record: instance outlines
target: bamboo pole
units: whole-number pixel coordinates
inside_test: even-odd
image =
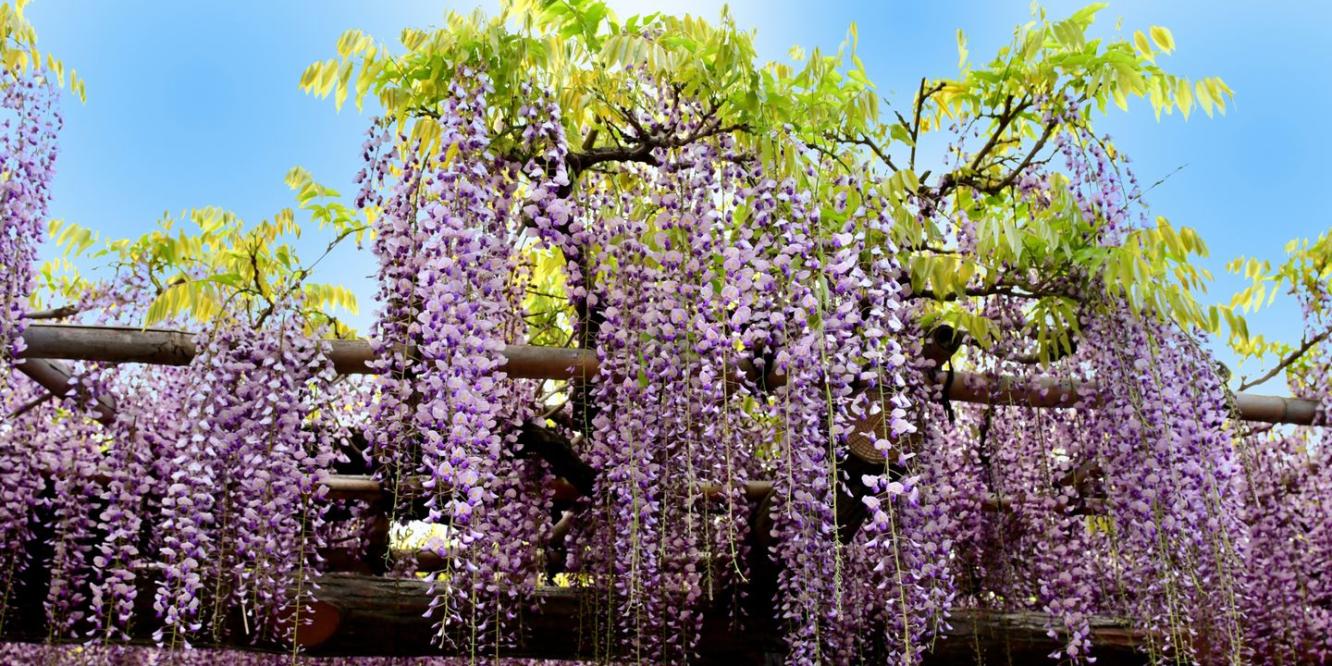
[[[31,359],[56,359],[170,365],[186,365],[195,356],[196,348],[192,334],[180,331],[123,327],[32,324],[24,333],[26,348],[21,356]],[[1059,380],[1018,380],[1004,377],[994,381],[968,373],[958,373],[949,385],[947,397],[952,401],[988,404],[1009,404],[1040,408],[1068,407],[1076,404],[1082,387]],[[599,364],[594,350],[513,345],[505,349],[505,371],[510,377],[532,379],[571,379],[596,376]],[[1240,393],[1235,396],[1240,419],[1255,422],[1313,425],[1319,403],[1297,398]],[[364,340],[330,340],[329,357],[338,373],[345,374],[365,374],[373,372],[369,364],[376,357],[370,343]],[[784,377],[775,374],[767,379],[769,387],[784,384]]]
[[[27,348],[20,354],[24,358],[36,358],[148,364],[175,366],[187,365],[197,353],[194,335],[184,331],[127,327],[31,324],[22,335]],[[566,379],[596,375],[598,365],[595,353],[589,350],[515,345],[505,349],[505,371],[509,376],[517,378]],[[328,340],[329,348],[328,356],[339,374],[371,374],[370,362],[377,356],[367,340]]]

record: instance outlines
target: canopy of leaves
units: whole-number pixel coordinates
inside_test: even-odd
[[[1077,327],[1076,307],[1087,288],[1126,298],[1136,309],[1164,315],[1187,327],[1216,330],[1222,320],[1239,321],[1229,308],[1204,308],[1195,297],[1210,277],[1191,262],[1207,250],[1196,232],[1172,227],[1164,220],[1132,231],[1125,242],[1112,245],[1100,241],[1099,220],[1087,220],[1074,197],[1064,190],[1051,205],[1033,209],[1013,192],[1021,175],[1050,161],[1054,139],[1062,133],[1085,142],[1095,115],[1144,97],[1157,114],[1225,111],[1231,91],[1218,77],[1190,80],[1165,72],[1157,60],[1175,49],[1171,33],[1158,25],[1124,39],[1101,40],[1088,35],[1100,5],[1090,6],[1060,21],[1041,13],[1015,31],[1012,42],[983,66],[972,63],[959,33],[961,75],[952,79],[922,79],[916,98],[898,110],[879,98],[856,51],[858,35],[854,24],[837,53],[793,51],[794,64],[758,63],[751,32],[741,31],[726,12],[715,25],[696,18],[652,14],[621,19],[600,1],[539,2],[520,0],[506,4],[500,16],[449,14],[443,26],[433,31],[404,30],[395,49],[353,29],[339,38],[336,57],[311,64],[300,79],[303,89],[341,104],[350,96],[359,109],[370,94],[421,155],[438,154],[436,117],[454,68],[471,66],[488,72],[496,88],[488,103],[496,151],[518,151],[518,112],[528,101],[521,85],[534,79],[555,92],[573,151],[568,162],[575,172],[614,162],[648,161],[651,148],[678,146],[722,133],[751,148],[774,177],[793,176],[818,194],[829,229],[837,227],[855,206],[840,213],[831,205],[837,196],[884,196],[894,203],[896,246],[904,251],[914,293],[929,300],[926,318],[949,323],[985,347],[996,335],[995,324],[966,303],[968,299],[996,294],[1030,299],[1029,334],[1045,360],[1066,350]],[[707,122],[691,134],[651,134],[642,125],[656,103],[644,97],[644,79],[661,83],[682,97],[701,102]],[[945,159],[955,167],[942,174],[923,170],[915,148],[923,135],[937,131],[964,138],[977,131],[976,146],[958,137]],[[828,170],[882,175],[874,192],[852,191],[836,186]],[[975,224],[975,245],[963,251],[957,246],[963,217]],[[1068,99],[1079,109],[1071,118],[1055,112]]]
[[[1322,240],[1275,271],[1253,260],[1242,264],[1254,284],[1227,304],[1204,306],[1198,299],[1212,276],[1194,264],[1208,251],[1198,233],[1158,218],[1133,230],[1117,245],[1098,241],[1101,220],[1088,220],[1064,187],[1047,207],[1034,208],[1014,193],[1021,176],[1052,161],[1052,146],[1062,134],[1086,143],[1096,117],[1143,98],[1156,114],[1224,113],[1234,92],[1218,77],[1190,79],[1165,71],[1159,62],[1176,48],[1171,32],[1160,25],[1107,39],[1091,36],[1100,3],[1057,21],[1039,10],[990,61],[974,62],[959,31],[959,74],[952,78],[922,78],[914,98],[895,104],[880,98],[857,53],[856,25],[836,52],[792,50],[792,63],[759,62],[752,31],[741,30],[725,11],[716,22],[657,13],[620,18],[599,0],[512,0],[496,15],[450,13],[436,30],[405,29],[394,46],[353,29],[340,36],[334,57],[311,64],[299,79],[302,89],[343,105],[349,97],[359,110],[369,96],[421,156],[439,155],[437,115],[456,67],[485,70],[495,85],[487,105],[495,151],[521,153],[518,112],[530,101],[522,86],[534,82],[554,92],[571,146],[571,173],[651,160],[651,150],[727,135],[759,157],[772,177],[793,177],[818,194],[829,229],[846,216],[831,204],[838,197],[882,196],[894,203],[895,237],[916,298],[925,301],[925,320],[953,325],[983,348],[997,339],[999,327],[972,303],[991,294],[1028,299],[1027,329],[1019,333],[1037,342],[1033,357],[1046,361],[1066,353],[1078,331],[1078,309],[1093,292],[1125,298],[1135,309],[1170,318],[1183,327],[1217,332],[1225,325],[1240,355],[1288,354],[1298,348],[1249,334],[1243,314],[1275,294],[1279,285],[1327,279],[1305,258],[1327,243]],[[287,247],[268,244],[302,229],[288,212],[249,231],[219,211],[188,214],[200,233],[164,226],[140,239],[107,245],[118,261],[143,262],[162,283],[147,324],[184,313],[206,318],[234,299],[245,306],[277,292],[255,284],[306,278]],[[534,343],[567,344],[572,319],[564,294],[564,260],[557,249],[532,246],[533,288],[528,303]],[[365,221],[298,169],[287,179],[320,227],[329,227],[333,243],[368,233]],[[680,97],[700,101],[707,122],[690,134],[652,134],[642,124],[655,108],[643,81],[659,82]],[[11,71],[40,64],[63,78],[63,65],[35,49],[36,37],[19,4],[0,6],[3,62]],[[61,258],[44,267],[44,286],[69,299],[82,284]],[[827,171],[880,175],[872,191],[852,191],[835,185]],[[346,289],[308,287],[311,308],[352,304]],[[946,155],[918,155],[917,146],[931,132],[951,137]],[[89,243],[92,232],[67,224],[55,230],[70,248]],[[1062,99],[1077,103],[1074,116],[1056,114]],[[1117,162],[1120,155],[1108,141],[1094,139]],[[974,242],[964,248],[958,244],[964,224]],[[82,96],[83,84],[70,72],[71,87]],[[624,172],[621,185],[631,190],[634,176]],[[747,223],[743,208],[734,215],[737,226]]]

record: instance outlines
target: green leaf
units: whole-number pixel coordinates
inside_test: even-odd
[[[1135,48],[1139,54],[1150,59],[1154,57],[1154,53],[1150,43],[1142,31],[1134,31],[1133,41]]]
[[[1152,41],[1163,51],[1168,54],[1173,52],[1175,45],[1171,31],[1165,27],[1159,26],[1151,26],[1149,30]]]
[[[1209,86],[1203,81],[1198,81],[1194,87],[1197,99],[1202,109],[1209,118],[1213,116],[1213,109],[1214,105]]]
[[[900,123],[893,123],[889,128],[890,136],[894,139],[910,146],[914,145],[910,133],[906,127]]]
[[[1182,78],[1178,80],[1176,88],[1176,102],[1180,109],[1183,116],[1187,121],[1191,111],[1193,102],[1192,87],[1186,79]]]

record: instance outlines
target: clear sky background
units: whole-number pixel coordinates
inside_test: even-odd
[[[87,105],[68,97],[52,214],[114,237],[137,236],[166,212],[217,204],[256,222],[295,202],[281,179],[290,166],[304,165],[322,182],[348,193],[359,162],[359,147],[369,115],[304,95],[296,84],[306,64],[334,55],[336,38],[347,28],[357,27],[394,44],[401,27],[437,25],[446,9],[496,9],[495,0],[307,0],[34,0],[28,10],[45,50],[55,53],[87,79]],[[1145,102],[1098,123],[1133,158],[1139,179],[1148,184],[1184,167],[1146,197],[1154,213],[1199,230],[1213,252],[1206,265],[1218,278],[1207,298],[1224,301],[1241,283],[1223,273],[1226,260],[1242,255],[1279,260],[1286,240],[1316,236],[1329,227],[1326,166],[1332,147],[1324,118],[1332,104],[1332,5],[1308,1],[1249,2],[1192,0],[1120,1],[1103,11],[1095,31],[1108,36],[1122,17],[1125,34],[1159,23],[1172,29],[1178,49],[1160,62],[1170,71],[1192,78],[1219,74],[1237,93],[1228,116],[1210,120],[1197,111],[1187,122],[1175,115],[1157,122]],[[889,103],[907,105],[921,76],[940,77],[956,74],[955,30],[965,30],[973,61],[986,61],[1031,14],[1027,0],[739,0],[730,4],[740,26],[757,29],[760,57],[785,61],[790,46],[837,48],[852,21],[859,26],[861,58]],[[352,321],[363,332],[373,317],[373,256],[348,250],[326,260],[316,278],[351,286],[362,299],[362,313]],[[1288,340],[1299,340],[1299,308],[1289,299],[1251,318],[1252,329]],[[620,15],[657,10],[716,18],[721,1],[609,1]],[[1053,0],[1044,4],[1054,16],[1069,14],[1085,3]],[[303,254],[312,258],[325,241],[314,240]]]

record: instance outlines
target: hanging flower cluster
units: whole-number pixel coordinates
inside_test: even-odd
[[[32,286],[32,265],[37,255],[37,247],[44,234],[57,150],[56,139],[63,122],[58,107],[58,88],[45,70],[31,69],[19,73],[0,67],[0,266],[4,267],[0,280],[0,362],[8,361],[21,351],[22,318]]]
[[[1040,612],[1060,662],[1094,662],[1093,627],[1105,616],[1133,624],[1149,661],[1316,663],[1331,655],[1332,589],[1321,569],[1331,557],[1332,445],[1304,430],[1255,435],[1237,430],[1223,380],[1194,334],[1143,311],[1087,266],[1047,277],[998,260],[951,298],[913,291],[926,252],[973,271],[987,239],[975,198],[1011,196],[1012,226],[1069,216],[1088,255],[1124,247],[1142,227],[1141,192],[1123,157],[1085,127],[1085,101],[1060,92],[1022,99],[1063,168],[1030,159],[1000,181],[972,172],[959,127],[946,184],[852,169],[782,125],[759,137],[721,124],[714,107],[645,67],[622,90],[630,109],[602,100],[618,124],[612,142],[571,148],[557,93],[524,73],[496,83],[483,66],[449,63],[440,98],[408,136],[387,119],[371,125],[356,204],[372,213],[381,312],[373,331],[375,378],[346,391],[337,387],[327,348],[293,302],[280,301],[250,320],[222,316],[198,337],[199,353],[188,367],[135,370],[79,363],[66,396],[41,404],[25,386],[0,396],[0,500],[0,596],[30,586],[44,591],[43,629],[52,640],[93,642],[85,661],[175,658],[112,645],[143,632],[133,625],[150,589],[160,648],[203,642],[294,642],[332,535],[353,536],[371,508],[336,506],[354,519],[332,526],[322,480],[357,429],[387,505],[375,548],[402,546],[392,529],[424,531],[435,643],[474,662],[513,647],[543,581],[584,588],[594,655],[650,663],[688,663],[715,625],[771,629],[767,651],[794,663],[921,663],[951,623],[972,612]],[[43,82],[16,78],[6,84],[2,106],[14,114],[0,130],[0,260],[23,268],[0,288],[0,360],[12,356],[59,125]],[[596,349],[597,374],[542,384],[506,376],[506,355],[532,331],[525,321],[537,256],[558,258],[567,310],[554,316],[575,346]],[[951,319],[991,321],[996,333],[935,356],[929,347]],[[97,302],[132,311],[156,295],[158,281],[134,274]],[[1046,344],[1052,297],[1072,313],[1078,340]],[[1009,403],[1011,381],[1046,387],[1051,410]],[[988,405],[952,405],[956,362],[984,379],[960,388]],[[1310,373],[1297,388],[1332,405],[1326,373]],[[941,250],[901,225],[947,228]],[[40,659],[69,657],[56,647],[0,652]],[[496,89],[522,94],[518,104],[492,109]],[[1013,254],[1046,252],[1036,233],[1013,249]],[[326,410],[361,407],[349,425]]]
[[[36,418],[6,418],[0,425],[0,495],[0,601],[5,602],[0,608],[0,622],[7,620],[9,603],[21,581],[21,576],[31,564],[27,546],[33,536],[30,518],[32,509],[38,502],[43,487],[37,457],[33,453],[33,443],[48,430]],[[17,371],[7,370],[5,380],[18,388],[0,394],[0,410],[7,414],[11,414],[38,399],[38,386],[31,390],[24,390],[25,384],[19,377]]]
[[[190,666],[290,666],[294,664],[328,666],[402,666],[407,663],[419,666],[470,666],[475,662],[466,658],[448,657],[424,657],[411,659],[375,657],[309,658],[294,658],[290,655],[283,655],[233,650],[202,649],[174,652],[155,647],[135,646],[73,646],[15,643],[0,643],[0,662],[19,664],[76,664],[80,666],[118,666],[127,664]],[[498,659],[493,662],[499,666],[576,666],[587,662],[529,659]]]
[[[514,302],[505,277],[516,275],[513,211],[525,192],[521,214],[542,241],[565,255],[571,293],[601,364],[588,401],[570,421],[598,481],[567,540],[568,570],[615,592],[606,612],[622,649],[651,661],[681,660],[691,654],[715,587],[749,575],[747,481],[770,477],[771,559],[778,563],[778,616],[792,661],[847,660],[874,653],[914,664],[955,604],[1029,598],[1057,620],[1049,630],[1068,639],[1064,654],[1077,661],[1089,655],[1089,617],[1111,608],[1143,618],[1163,640],[1159,652],[1191,652],[1192,639],[1169,633],[1192,622],[1223,633],[1234,624],[1235,609],[1209,613],[1202,600],[1231,591],[1238,525],[1217,517],[1234,506],[1229,490],[1234,472],[1216,429],[1224,419],[1218,381],[1189,394],[1160,390],[1172,380],[1124,373],[1123,358],[1081,354],[1076,377],[1104,386],[1083,411],[1034,417],[946,410],[930,387],[936,366],[909,364],[903,346],[921,335],[905,309],[885,185],[841,177],[832,207],[817,205],[811,190],[822,177],[812,165],[802,180],[772,181],[726,138],[657,149],[641,164],[620,167],[641,186],[629,193],[615,186],[616,172],[584,174],[572,200],[557,107],[543,93],[524,108],[522,141],[532,156],[516,170],[487,152],[483,74],[464,71],[440,115],[438,149],[404,144],[399,164],[378,124],[367,146],[364,202],[384,209],[377,246],[383,265],[379,413],[389,421],[376,437],[378,464],[400,493],[406,476],[425,472],[430,522],[448,525],[446,583],[436,583],[444,627],[466,627],[473,638],[498,626],[494,601],[530,588],[532,560],[476,552],[473,544],[518,542],[510,520],[494,531],[478,522],[511,474],[513,420],[501,414],[500,346],[513,338],[505,314]],[[1130,194],[1109,176],[1107,152],[1093,150],[1090,165],[1060,142],[1074,177],[1023,180],[1033,206],[1052,206],[1056,197],[1070,197],[1085,216],[1100,220],[1107,244],[1122,238]],[[1164,328],[1121,317],[1104,335],[1142,327],[1164,342],[1130,341],[1174,379],[1203,361],[1185,338]],[[660,99],[658,113],[636,117],[636,131],[652,137],[694,135],[708,119],[701,109],[645,84],[639,92]],[[1080,489],[1063,481],[1088,459],[1101,462],[1106,506],[1131,518],[1112,517],[1108,534],[1089,528]],[[850,479],[839,471],[854,437],[870,441],[883,472]],[[1198,421],[1139,416],[1137,405],[1171,398],[1210,408]],[[1147,426],[1098,435],[1097,444],[1056,445],[1109,418],[1122,425],[1130,414]],[[996,298],[992,315],[1023,329],[1024,311]],[[1164,506],[1146,488],[1181,482],[1187,490]],[[1112,540],[1118,559],[1078,558],[1076,554]],[[845,524],[839,500],[866,514],[862,531]],[[1189,522],[1208,521],[1217,528],[1200,539],[1180,528]],[[992,544],[996,537],[1027,557],[1020,567]],[[856,639],[858,628],[884,626],[883,640]],[[1137,590],[1131,597],[1104,592],[1110,582]],[[1147,464],[1167,472],[1127,482]],[[987,438],[1026,443],[998,450]],[[1070,122],[1077,111],[1067,99],[1059,110]],[[1156,449],[1126,443],[1146,437],[1161,445]],[[397,170],[385,197],[382,174]],[[1117,410],[1104,405],[1135,395]]]
[[[100,536],[124,526],[117,517],[100,512],[102,466],[109,439],[106,429],[96,421],[101,413],[100,399],[111,379],[103,369],[92,366],[78,369],[68,376],[68,397],[64,400],[45,400],[28,391],[14,390],[15,402],[1,401],[13,416],[0,429],[0,451],[10,483],[5,494],[5,510],[0,515],[0,530],[6,539],[0,549],[0,564],[3,568],[0,591],[7,605],[39,583],[45,584],[44,612],[31,616],[10,616],[7,609],[0,609],[5,621],[22,626],[45,625],[51,637],[68,640],[82,638],[102,616],[99,567],[105,563],[96,554],[104,545]]]
[[[291,636],[265,634],[286,625],[297,604],[310,600],[324,507],[318,480],[330,463],[331,449],[303,422],[333,377],[318,343],[306,337],[298,325],[242,342],[234,331],[220,335],[193,368],[124,372],[92,365],[75,369],[67,398],[24,411],[0,438],[3,450],[14,454],[10,469],[25,476],[15,481],[5,517],[6,597],[25,592],[42,578],[20,578],[35,551],[48,574],[44,624],[53,638],[112,640],[127,638],[144,585],[157,577],[149,564],[162,563],[156,606],[165,625],[158,638],[174,645],[211,630],[210,639],[220,638],[234,608],[245,614],[256,639],[290,640]]]
[[[1332,582],[1324,572],[1332,552],[1332,533],[1325,515],[1332,504],[1332,441],[1327,433],[1329,397],[1332,393],[1332,357],[1323,343],[1310,350],[1305,367],[1287,376],[1296,394],[1319,402],[1313,428],[1262,430],[1248,434],[1239,453],[1242,470],[1243,521],[1249,533],[1239,604],[1245,617],[1245,635],[1252,652],[1274,663],[1325,663],[1332,655]],[[1313,339],[1329,329],[1328,306],[1332,298],[1325,280],[1306,281],[1297,294],[1305,317],[1305,339]]]
[[[427,504],[426,523],[445,528],[434,549],[446,564],[435,578],[434,609],[442,639],[473,652],[505,639],[503,628],[515,618],[521,598],[535,587],[538,560],[532,540],[549,522],[537,504],[506,501],[520,494],[541,496],[544,473],[531,461],[518,458],[514,436],[525,412],[511,397],[515,387],[504,378],[502,350],[515,334],[521,291],[514,237],[517,215],[516,168],[490,154],[485,100],[491,86],[484,72],[462,68],[453,82],[438,125],[438,152],[421,156],[421,146],[410,146],[386,197],[375,193],[394,157],[380,134],[372,134],[365,151],[372,160],[363,176],[362,204],[382,206],[375,249],[381,260],[380,281],[384,309],[375,329],[382,375],[376,413],[382,426],[372,431],[372,449],[381,477],[401,500],[411,496],[410,479],[420,477]]]
[[[604,212],[594,227],[606,242],[604,252],[589,260],[605,284],[588,307],[599,316],[596,344],[601,370],[595,386],[588,461],[600,474],[594,509],[575,541],[591,551],[578,557],[575,570],[609,577],[618,595],[612,612],[636,653],[654,662],[686,659],[701,629],[700,605],[740,566],[738,538],[743,532],[747,450],[746,429],[727,416],[749,392],[735,383],[739,321],[724,295],[736,295],[734,260],[723,262],[715,255],[728,221],[715,201],[735,197],[737,171],[717,167],[716,160],[728,147],[698,144],[678,152],[657,154],[659,166],[642,175],[648,183],[645,201],[631,201],[608,189],[589,193],[585,208]],[[653,213],[637,218],[625,209],[643,204]],[[667,121],[688,127],[686,118]]]
[[[164,566],[154,603],[163,623],[158,640],[173,647],[197,635],[221,637],[232,609],[239,609],[257,629],[276,626],[310,598],[325,504],[319,501],[319,477],[331,462],[332,450],[303,424],[334,377],[320,342],[307,338],[297,320],[284,320],[261,335],[228,326],[215,331],[182,379],[189,388],[188,408],[172,442],[168,440],[157,472],[167,485],[161,504],[159,559]]]
[[[782,617],[796,652],[849,656],[854,646],[832,642],[851,617],[837,611],[853,590],[831,499],[845,481],[832,471],[866,412],[887,410],[882,445],[910,431],[901,390],[899,272],[888,236],[885,203],[863,183],[846,181],[838,214],[846,221],[830,231],[814,231],[819,213],[809,211],[810,194],[792,182],[780,184],[762,177],[728,139],[654,152],[651,166],[630,168],[643,191],[620,193],[609,178],[585,175],[577,206],[560,206],[560,216],[537,219],[543,238],[570,254],[569,244],[601,248],[575,269],[600,281],[585,292],[600,365],[585,456],[599,474],[598,488],[571,539],[570,569],[617,592],[609,612],[630,653],[655,661],[680,660],[690,653],[702,626],[702,610],[723,583],[748,576],[748,508],[740,494],[749,478],[774,478],[774,560],[781,562]],[[641,132],[687,137],[708,120],[702,110],[661,94],[661,113],[640,118]],[[915,639],[948,604],[908,611]],[[785,376],[786,387],[767,397],[766,376]],[[871,588],[864,588],[865,603],[882,608]],[[932,587],[928,575],[912,589]],[[882,566],[864,574],[878,581]],[[581,221],[576,211],[594,211]]]
[[[151,560],[151,543],[144,539],[145,530],[154,526],[158,508],[155,482],[171,471],[160,456],[171,448],[182,422],[179,406],[187,401],[187,387],[180,379],[183,373],[177,369],[154,368],[140,373],[120,373],[89,394],[101,397],[114,395],[119,399],[114,420],[108,427],[111,441],[100,462],[99,474],[103,477],[96,505],[100,507],[99,520],[105,534],[97,545],[93,560],[94,572],[90,598],[91,615],[94,621],[90,632],[93,637],[111,639],[125,637],[133,619],[143,569]]]
[[[1211,660],[1238,653],[1240,636],[1236,581],[1238,548],[1244,538],[1238,522],[1240,506],[1233,449],[1223,427],[1228,411],[1223,385],[1209,359],[1190,337],[1121,312],[1096,321],[1087,331],[1089,358],[1104,391],[1089,424],[1101,468],[1112,526],[1109,540],[1120,558],[1112,572],[1114,584],[1122,590],[1120,603],[1162,639],[1150,649],[1191,655],[1197,634],[1205,634]]]
[[[838,182],[837,219],[824,220],[807,191],[787,181],[766,194],[755,207],[755,225],[773,230],[769,244],[776,288],[765,294],[769,339],[763,341],[773,360],[772,369],[788,377],[774,418],[781,424],[772,437],[777,442],[773,515],[777,559],[783,563],[781,613],[787,625],[791,657],[798,661],[851,659],[855,647],[847,597],[853,581],[838,523],[838,501],[861,501],[841,494],[848,481],[866,486],[871,494],[863,500],[869,510],[867,552],[873,589],[861,589],[872,608],[886,609],[870,615],[888,618],[891,651],[913,660],[911,643],[920,637],[927,618],[942,610],[918,604],[916,593],[932,586],[929,574],[907,580],[899,495],[909,495],[913,504],[919,499],[900,482],[881,475],[849,481],[836,472],[852,437],[867,437],[879,455],[894,461],[907,451],[895,442],[916,429],[906,417],[907,400],[900,394],[905,361],[897,339],[903,325],[900,312],[899,273],[883,200],[876,197],[872,183]],[[900,603],[904,594],[912,598],[910,609]]]

